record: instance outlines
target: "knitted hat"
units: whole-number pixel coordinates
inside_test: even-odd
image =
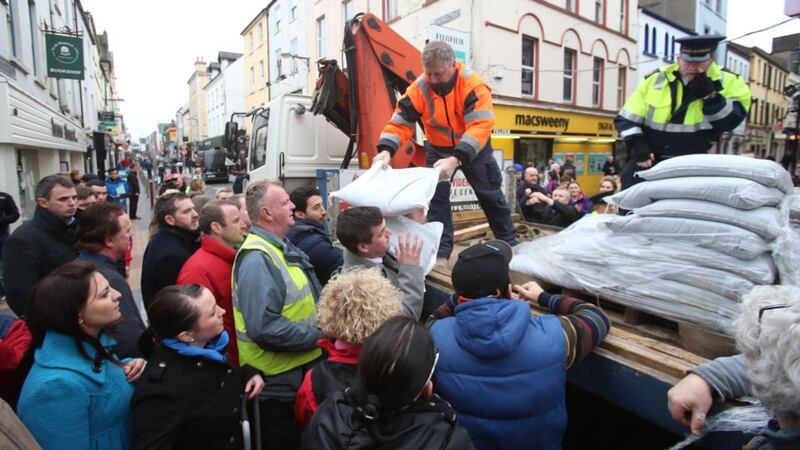
[[[320,328],[326,336],[346,341],[353,344],[362,344],[384,321],[400,312],[400,293],[382,274],[378,268],[366,269],[360,268],[341,273],[333,277],[323,289],[317,308],[317,321]]]

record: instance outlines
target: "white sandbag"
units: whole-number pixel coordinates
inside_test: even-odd
[[[420,256],[420,266],[423,267],[426,275],[432,270],[436,263],[438,249],[444,225],[440,222],[430,222],[422,224],[402,216],[386,217],[386,225],[392,232],[390,239],[391,252],[394,256],[394,250],[398,245],[398,240],[401,235],[404,236],[409,233],[420,237],[424,243]]]
[[[776,188],[767,187],[754,181],[742,178],[722,177],[682,177],[648,181],[637,184],[612,196],[610,200],[621,208],[631,210],[642,207],[663,199],[691,199],[708,201],[723,204],[735,208],[748,210],[764,206],[778,206],[785,196],[783,192]]]
[[[357,179],[340,190],[332,192],[330,195],[353,206],[377,206],[385,217],[401,216],[420,208],[427,210],[430,201],[434,194],[439,178],[440,168],[418,168],[394,169],[390,167],[385,169],[379,163],[374,165]]]
[[[682,242],[714,250],[736,258],[747,260],[755,259],[768,251],[768,243],[760,236],[750,231],[736,226],[715,222],[682,218],[664,217],[643,217],[635,214],[622,217],[618,216],[613,220],[605,222],[604,226],[616,233],[623,233],[638,234],[657,239],[672,239]]]
[[[716,203],[698,200],[660,200],[652,204],[635,210],[635,214],[644,217],[675,217],[710,221],[730,224],[753,232],[768,240],[772,240],[779,236],[788,224],[778,208],[768,207],[762,207],[751,210],[742,210]]]
[[[681,177],[732,177],[748,179],[769,187],[775,187],[786,193],[792,192],[793,186],[790,174],[781,166],[773,161],[730,155],[697,154],[671,158],[663,161],[648,170],[637,172],[638,176],[647,180],[657,180]]]
[[[779,272],[780,280],[781,284],[787,284],[796,286],[800,286],[800,234],[793,225],[785,230],[782,234],[771,243],[771,249],[774,260]],[[791,210],[797,206],[797,194],[787,196],[780,209],[784,217],[791,217]]]

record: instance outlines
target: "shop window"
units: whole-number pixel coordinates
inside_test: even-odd
[[[535,65],[537,46],[537,40],[531,37],[522,35],[522,51],[521,58],[522,72],[521,70],[522,78],[521,94],[527,96],[535,96],[536,74],[536,69]]]

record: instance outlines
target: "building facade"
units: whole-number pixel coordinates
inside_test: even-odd
[[[203,90],[211,78],[213,69],[199,57],[194,64],[194,71],[187,82],[189,89],[189,113],[185,121],[191,122],[188,130],[189,144],[195,145],[208,137],[208,112],[206,102],[206,97]]]
[[[78,169],[82,171],[95,171],[107,164],[113,164],[113,152],[105,153],[105,148],[94,150],[98,142],[104,143],[110,139],[99,119],[98,112],[104,112],[106,103],[115,103],[118,99],[113,82],[113,63],[107,67],[103,65],[103,56],[109,56],[107,34],[102,42],[95,32],[93,20],[77,0],[58,2],[8,0],[0,2],[0,12],[5,19],[0,24],[0,102],[4,106],[0,112],[0,191],[10,193],[26,215],[34,209],[34,186],[42,177],[55,173]],[[48,71],[44,28],[63,30],[67,27],[82,37],[81,45],[83,78],[79,80],[48,77]],[[123,132],[120,115],[119,132]]]
[[[307,25],[307,9],[310,2],[298,0],[272,0],[267,7],[269,62],[269,78],[267,82],[270,100],[285,93],[301,93],[308,94],[308,76],[311,63],[306,29]]]
[[[265,7],[256,15],[240,34],[243,38],[243,59],[242,63],[244,100],[245,111],[249,112],[266,104],[269,99],[269,88],[267,84],[269,80],[269,49],[267,11]],[[252,133],[252,121],[250,117],[244,120],[247,137]]]
[[[680,44],[676,44],[675,40],[684,37],[697,34],[695,32],[665,17],[661,16],[647,8],[642,7],[638,9],[638,45],[639,51],[638,78],[641,79],[664,65],[676,63]]]
[[[659,15],[667,18],[686,28],[691,30],[700,35],[726,34],[727,22],[728,0],[639,0],[639,6],[645,7]],[[717,48],[717,61],[720,65],[724,65],[726,44],[722,41]]]
[[[243,81],[243,59],[241,53],[219,52],[217,63],[219,70],[203,89],[206,98],[208,125],[208,139],[202,141],[200,148],[221,148],[225,127],[225,123],[229,121],[232,113],[239,113],[245,111]]]
[[[783,127],[783,118],[786,112],[786,106],[783,89],[787,82],[789,73],[780,62],[763,50],[757,47],[751,47],[750,80],[749,84],[752,94],[752,102],[748,117],[748,140],[749,149],[755,152],[757,156],[773,158],[778,161],[783,157],[785,146],[785,139],[776,138],[776,133],[781,132]]]
[[[383,5],[383,18],[402,36],[421,49],[427,39],[444,39],[452,43],[459,59],[483,77],[491,88],[494,102],[495,129],[491,141],[494,148],[502,151],[502,163],[504,167],[517,163],[542,167],[551,159],[562,162],[571,157],[584,192],[591,194],[597,191],[604,161],[614,152],[619,139],[613,125],[614,117],[636,85],[636,67],[638,26],[636,1],[630,0],[577,1],[573,0],[518,0],[504,2],[502,9],[492,2],[475,2],[470,9],[457,0],[386,1]]]

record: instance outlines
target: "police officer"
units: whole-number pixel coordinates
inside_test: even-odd
[[[446,42],[432,41],[425,46],[422,55],[424,74],[411,83],[402,97],[398,100],[395,112],[384,128],[377,145],[378,153],[374,159],[387,164],[401,144],[413,137],[416,121],[422,121],[426,139],[426,157],[428,166],[440,167],[443,181],[439,183],[430,205],[428,220],[443,222],[444,228],[438,252],[439,258],[449,259],[453,246],[453,226],[449,200],[451,186],[447,181],[457,169],[461,169],[472,188],[495,236],[512,245],[517,245],[510,210],[501,191],[501,172],[493,157],[490,135],[494,125],[494,120],[490,89],[480,76],[456,60],[454,50]]]
[[[716,45],[726,37],[705,35],[675,39],[681,45],[677,63],[662,67],[645,77],[614,120],[616,127],[629,149],[629,160],[621,174],[622,187],[626,188],[640,181],[634,172],[648,168],[661,160],[682,155],[706,153],[722,132],[731,131],[745,119],[751,102],[751,94],[745,80],[714,63]]]

